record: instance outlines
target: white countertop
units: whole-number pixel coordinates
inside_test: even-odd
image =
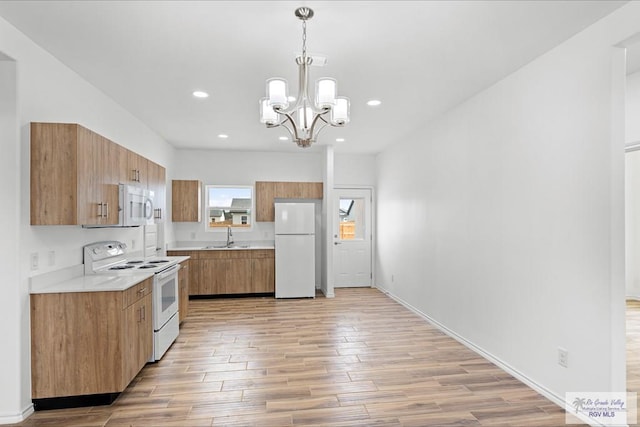
[[[185,242],[177,242],[167,248],[167,251],[186,251],[209,250],[257,250],[274,249],[275,247],[274,241],[237,241],[230,247],[225,246],[226,242],[218,241],[195,241],[191,242],[187,241]]]
[[[86,292],[119,291],[123,291],[154,275],[152,272],[128,272],[126,273],[118,273],[118,275],[105,274],[85,275],[76,277],[66,280],[40,287],[32,287],[30,294],[55,293]]]
[[[130,270],[120,271],[116,274],[105,273],[84,275],[84,265],[79,265],[67,268],[42,275],[30,278],[30,294],[57,293],[86,292],[121,291],[125,290],[153,276],[154,272],[141,270]],[[169,258],[175,260],[179,263],[189,259],[189,256],[178,256],[174,257],[159,257],[165,259]]]

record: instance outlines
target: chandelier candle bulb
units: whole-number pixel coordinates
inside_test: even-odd
[[[313,110],[309,107],[303,108],[305,107],[300,107],[297,112],[298,118],[298,122],[302,128],[300,130],[304,131],[308,130],[311,124],[313,117]]]
[[[278,107],[286,109],[288,106],[287,88],[287,84],[286,80],[278,78],[274,78],[267,80],[267,87],[268,105],[274,107]]]
[[[329,78],[324,78],[317,81],[316,86],[316,106],[321,109],[330,108],[335,105],[336,101],[336,87],[337,83],[335,79]]]
[[[268,99],[263,97],[260,101],[260,122],[269,125],[276,125],[278,122],[278,115],[273,109],[273,108],[268,105]]]
[[[348,98],[344,97],[336,97],[336,104],[331,111],[331,123],[336,126],[343,126],[349,122],[350,110],[350,103]]]

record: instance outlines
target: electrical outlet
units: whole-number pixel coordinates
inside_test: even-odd
[[[195,240],[196,236],[196,233],[195,232],[191,232],[191,236],[190,234],[192,240]]]
[[[391,275],[391,281],[393,284],[394,280],[394,275]]]
[[[568,366],[568,350],[565,349],[561,347],[558,347],[558,364],[563,367],[567,368]]]
[[[39,257],[38,253],[32,253],[30,258],[31,260],[31,270],[37,270],[39,265]]]
[[[53,250],[48,252],[48,265],[50,266],[54,266],[55,264],[55,250],[54,252]]]
[[[132,250],[135,249],[136,245],[136,240],[134,239],[132,239],[131,248]]]

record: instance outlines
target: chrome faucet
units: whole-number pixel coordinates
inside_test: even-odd
[[[227,229],[227,241],[226,246],[229,247],[233,242],[234,244],[232,231],[230,226],[228,226]]]

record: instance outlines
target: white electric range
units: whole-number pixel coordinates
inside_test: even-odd
[[[182,257],[132,257],[127,254],[127,245],[117,241],[104,241],[90,244],[84,247],[84,265],[85,275],[105,274],[116,275],[134,275],[138,273],[154,273],[152,299],[154,349],[151,361],[156,361],[160,359],[178,336],[179,332],[178,299],[178,271],[180,267],[179,263]]]

